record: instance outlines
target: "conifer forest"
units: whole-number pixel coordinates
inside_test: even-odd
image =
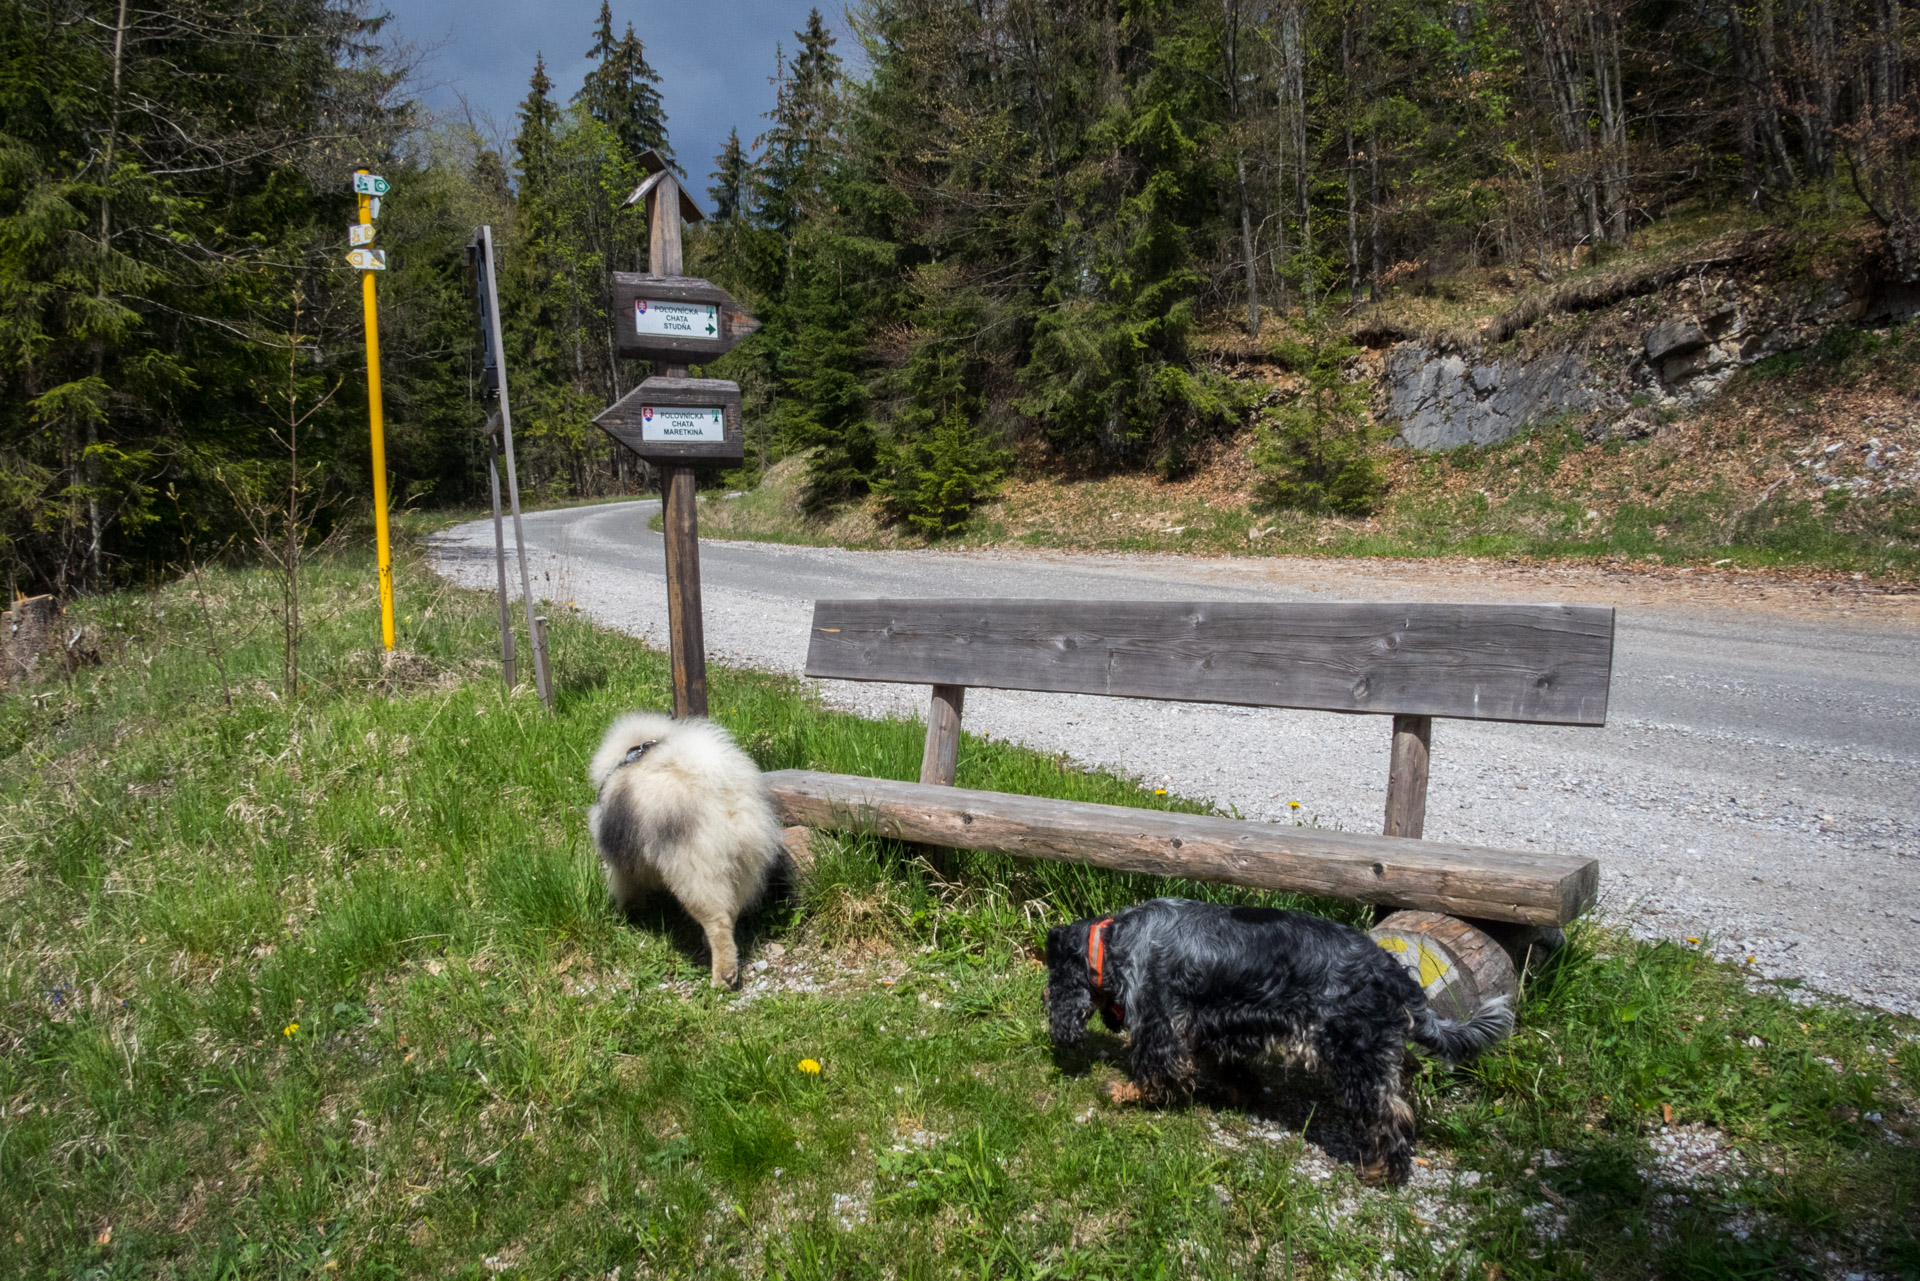
[[[150,578],[293,531],[316,542],[366,519],[369,464],[359,278],[344,262],[352,170],[369,167],[395,184],[379,233],[390,260],[380,284],[389,465],[396,505],[472,507],[486,503],[485,444],[467,244],[477,224],[495,228],[522,487],[536,500],[642,492],[650,479],[591,419],[651,371],[613,355],[607,273],[647,268],[643,210],[625,205],[651,149],[676,165],[709,216],[688,231],[687,271],[720,283],[764,322],[759,334],[696,374],[737,379],[747,398],[748,459],[734,487],[786,456],[808,454],[806,503],[817,508],[873,495],[893,518],[938,536],[1002,477],[1021,469],[1180,473],[1203,443],[1244,426],[1258,396],[1217,353],[1224,343],[1291,343],[1308,383],[1340,402],[1339,381],[1316,376],[1376,306],[1466,263],[1544,280],[1619,251],[1681,210],[1794,227],[1865,227],[1885,278],[1920,283],[1920,5],[1870,0],[854,0],[839,42],[817,12],[797,31],[742,32],[778,90],[768,117],[743,121],[717,157],[675,150],[672,81],[649,63],[644,9],[603,6],[595,28],[550,36],[593,54],[583,83],[559,83],[534,59],[518,113],[496,133],[421,106],[409,54],[365,0],[0,0],[0,558],[13,591],[83,592]]]

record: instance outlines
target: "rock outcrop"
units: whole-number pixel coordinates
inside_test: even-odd
[[[1395,443],[1426,450],[1499,443],[1554,417],[1579,415],[1591,438],[1648,436],[1660,428],[1661,412],[1689,407],[1719,392],[1739,369],[1776,354],[1809,346],[1837,324],[1883,324],[1920,314],[1920,287],[1890,282],[1863,262],[1814,277],[1770,278],[1766,264],[1774,251],[1749,250],[1699,261],[1699,270],[1684,275],[1671,263],[1601,289],[1589,285],[1558,303],[1539,304],[1482,324],[1482,335],[1515,335],[1496,349],[1400,342],[1386,351],[1374,402],[1374,418],[1395,428]]]
[[[1388,352],[1382,374],[1385,405],[1376,407],[1377,415],[1396,425],[1398,440],[1413,448],[1432,450],[1504,441],[1548,416],[1597,406],[1605,392],[1579,353],[1563,352],[1532,360],[1497,358],[1471,361],[1459,355],[1433,352],[1419,343],[1401,343]]]

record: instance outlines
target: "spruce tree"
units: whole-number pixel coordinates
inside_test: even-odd
[[[653,149],[670,164],[674,161],[667,137],[667,119],[658,88],[660,76],[645,60],[644,49],[630,22],[622,39],[614,39],[610,4],[603,0],[596,26],[593,46],[585,55],[595,62],[572,103],[585,108],[592,118],[608,126],[629,158]]]
[[[755,196],[767,224],[790,236],[800,221],[821,206],[820,192],[832,160],[839,130],[840,58],[831,51],[835,42],[816,8],[811,11],[805,29],[794,33],[800,43],[799,52],[789,65],[776,50],[776,107],[767,115],[772,127],[757,141],[762,154]]]
[[[517,111],[520,127],[515,138],[516,168],[520,171],[523,195],[542,186],[551,170],[555,134],[559,113],[549,96],[552,83],[545,70],[543,56],[537,52],[535,67],[530,82],[530,91]]]
[[[574,105],[584,105],[597,120],[607,121],[615,98],[618,63],[616,56],[618,45],[613,34],[613,22],[609,0],[603,0],[596,23],[593,46],[585,55],[596,64],[588,73],[581,87],[572,100]]]
[[[620,97],[616,99],[614,112],[607,121],[630,154],[637,155],[647,150],[654,150],[671,165],[674,158],[667,136],[667,118],[658,88],[660,76],[646,61],[642,44],[629,23],[624,37],[614,52],[619,70]]]
[[[746,215],[747,186],[751,176],[751,164],[740,143],[738,129],[733,128],[723,152],[715,159],[717,168],[709,175],[716,183],[707,189],[713,203],[713,220],[717,223],[730,223]]]

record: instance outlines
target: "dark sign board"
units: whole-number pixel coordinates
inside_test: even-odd
[[[489,403],[498,400],[500,379],[498,354],[495,349],[493,339],[494,326],[490,303],[489,279],[493,271],[490,234],[482,230],[477,232],[467,248],[467,263],[475,294],[477,320],[481,338],[482,366],[480,373],[480,392],[482,401]]]
[[[677,357],[676,363],[690,363],[719,357],[760,325],[723,290],[703,279],[683,276],[654,276],[615,272],[611,281],[613,324],[619,356],[657,359]]]
[[[739,385],[727,380],[650,377],[595,419],[598,425],[645,460],[657,462],[740,461],[745,457]]]

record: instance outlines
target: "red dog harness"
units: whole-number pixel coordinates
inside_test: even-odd
[[[1102,1002],[1101,1008],[1117,1021],[1124,1023],[1124,1008],[1112,999],[1105,992],[1103,975],[1106,937],[1106,928],[1114,919],[1108,916],[1089,926],[1087,949],[1093,980],[1093,990]]]

